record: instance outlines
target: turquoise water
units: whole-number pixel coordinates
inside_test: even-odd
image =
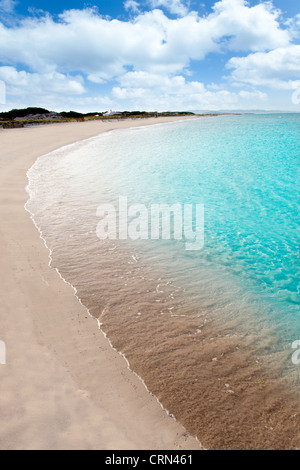
[[[127,246],[136,257],[153,266],[166,277],[176,281],[199,306],[210,308],[222,316],[240,317],[240,322],[252,315],[254,319],[266,321],[276,329],[283,347],[289,349],[292,342],[300,338],[300,261],[299,212],[300,204],[299,183],[300,115],[274,115],[222,116],[120,131],[114,131],[58,152],[59,158],[41,159],[32,169],[30,177],[39,202],[40,224],[45,231],[50,230],[49,220],[55,220],[53,238],[57,237],[57,247],[65,247],[65,237],[61,238],[60,232],[94,232],[99,220],[95,215],[98,205],[107,202],[117,205],[119,195],[128,197],[128,205],[141,203],[147,206],[163,203],[205,204],[205,247],[200,251],[186,252],[184,241],[126,241]],[[76,249],[81,251],[82,240]]]
[[[292,344],[300,338],[300,294],[299,179],[300,115],[253,115],[212,117],[112,132],[64,148],[40,158],[28,172],[30,199],[26,205],[51,252],[51,266],[57,268],[64,279],[73,285],[80,300],[98,320],[114,347],[125,355],[131,367],[144,381],[148,388],[177,419],[208,448],[252,449],[299,448],[299,401],[300,367],[292,362]],[[120,196],[128,197],[128,206],[141,204],[150,209],[152,204],[203,204],[205,209],[205,243],[201,251],[186,251],[185,240],[99,240],[96,230],[100,219],[97,209],[104,204],[112,204],[117,210]],[[99,361],[104,360],[99,350]]]
[[[300,202],[299,182],[300,178],[300,115],[263,115],[213,118],[122,132],[118,140],[116,133],[104,137],[111,146],[111,152],[119,165],[112,159],[112,165],[107,174],[109,182],[114,174],[114,194],[126,195],[131,203],[142,203],[148,206],[153,203],[203,203],[205,207],[205,247],[201,252],[185,253],[183,243],[154,244],[155,249],[160,250],[160,260],[167,245],[171,255],[177,254],[180,258],[180,264],[186,264],[194,285],[198,267],[203,272],[203,263],[207,263],[224,276],[229,276],[251,294],[252,302],[261,303],[260,309],[268,314],[272,322],[277,322],[290,339],[300,335],[300,258],[299,214]],[[150,249],[151,244],[144,243],[145,252]]]

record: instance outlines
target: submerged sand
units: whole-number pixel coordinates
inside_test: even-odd
[[[25,188],[27,184],[26,173],[38,157],[68,144],[91,137],[112,129],[134,127],[172,121],[177,118],[161,118],[135,121],[70,123],[11,130],[0,130],[1,151],[0,156],[0,214],[1,218],[0,239],[1,260],[0,279],[2,288],[0,340],[5,342],[7,353],[7,365],[0,365],[0,449],[52,449],[201,449],[199,442],[189,435],[184,427],[167,415],[155,398],[149,394],[140,379],[128,369],[125,359],[112,348],[107,340],[97,329],[97,322],[88,315],[86,310],[78,301],[72,288],[61,280],[56,271],[48,267],[49,253],[24,207],[28,197]]]

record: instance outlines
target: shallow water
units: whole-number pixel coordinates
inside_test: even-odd
[[[27,206],[52,252],[52,266],[57,268],[65,279],[75,286],[83,303],[99,321],[115,347],[126,355],[131,365],[166,408],[209,448],[299,448],[299,366],[292,363],[292,343],[300,338],[299,221],[299,115],[255,116],[228,116],[202,119],[109,133],[65,148],[39,159],[28,173],[30,197]],[[201,251],[186,251],[185,240],[99,240],[96,231],[100,218],[96,216],[98,205],[108,203],[118,207],[119,196],[128,197],[128,206],[135,204],[205,204],[205,245]]]

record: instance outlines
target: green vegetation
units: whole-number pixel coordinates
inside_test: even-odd
[[[25,109],[14,109],[8,112],[6,112],[0,113],[0,120],[8,120],[6,121],[12,120],[16,118],[22,118],[26,116],[32,114],[32,115],[43,114],[47,114],[51,112],[43,108],[27,108]]]
[[[128,119],[146,118],[155,117],[184,116],[195,115],[191,112],[166,112],[162,113],[141,111],[127,111],[110,114],[95,112],[85,114],[74,111],[55,113],[44,108],[34,107],[30,107],[25,109],[16,109],[6,112],[0,113],[0,126],[7,128],[23,127],[27,125],[69,122],[91,120],[105,120]]]

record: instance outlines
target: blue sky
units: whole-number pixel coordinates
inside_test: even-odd
[[[255,109],[300,111],[300,4],[294,0],[248,0],[137,0],[89,1],[73,0],[53,1],[21,0],[0,0],[0,111],[16,107],[41,106],[56,110],[103,111],[110,109],[119,110],[210,110]],[[7,91],[4,101],[4,83]]]

